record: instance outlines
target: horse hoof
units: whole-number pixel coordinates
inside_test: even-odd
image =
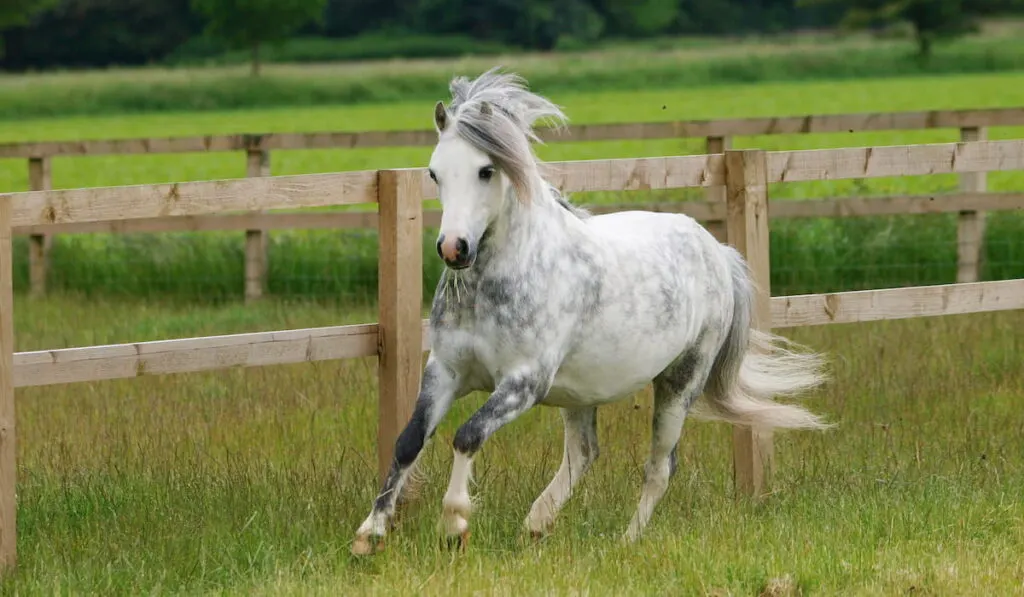
[[[531,540],[535,543],[539,543],[545,538],[546,534],[542,531],[530,530],[530,536]]]
[[[353,555],[362,556],[371,555],[384,550],[384,539],[380,537],[374,546],[369,536],[358,536],[351,547],[351,552]]]
[[[457,550],[463,554],[466,550],[469,542],[470,532],[467,530],[458,535],[454,535],[448,536],[446,540],[447,548],[450,550]]]

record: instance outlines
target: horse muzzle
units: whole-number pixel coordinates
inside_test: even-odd
[[[441,233],[436,245],[438,254],[449,268],[458,270],[469,267],[474,262],[476,251],[464,237],[458,236],[448,237]]]

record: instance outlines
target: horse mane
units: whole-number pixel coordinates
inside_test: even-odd
[[[543,119],[552,120],[555,129],[562,127],[568,119],[560,107],[543,97],[528,90],[524,79],[517,74],[501,72],[498,67],[493,67],[472,81],[463,76],[453,78],[449,84],[452,100],[447,111],[451,117],[448,126],[460,137],[478,150],[490,156],[495,166],[507,176],[520,201],[529,201],[535,190],[533,183],[539,161],[533,152],[531,143],[542,143],[534,130],[535,123]]]
[[[589,210],[583,207],[574,204],[555,187],[549,184],[549,188],[553,196],[558,204],[575,216],[580,219],[586,219],[592,216]]]

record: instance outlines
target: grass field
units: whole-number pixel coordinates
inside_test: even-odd
[[[191,111],[398,102],[411,99],[430,102],[445,91],[448,77],[455,71],[477,72],[496,64],[503,64],[527,75],[539,91],[546,94],[584,91],[588,93],[651,88],[689,88],[738,83],[859,79],[873,76],[902,77],[938,74],[993,73],[1024,69],[1024,22],[1014,21],[936,47],[934,58],[922,66],[909,39],[879,39],[863,34],[780,35],[749,39],[669,39],[626,44],[583,51],[480,56],[455,59],[427,59],[308,64],[269,64],[260,79],[249,77],[245,65],[195,68],[137,68],[79,73],[47,73],[0,78],[0,120],[13,121],[40,116],[121,114],[186,110]]]
[[[756,84],[696,88],[553,95],[574,122],[585,123],[1018,106],[1024,104],[1024,75],[1017,73],[847,81]],[[778,221],[773,224],[773,286],[779,294],[950,282],[956,271],[955,216],[886,217],[843,221]],[[173,296],[196,301],[236,300],[241,297],[244,262],[242,232],[159,235],[85,235],[57,237],[53,250],[50,286],[54,290],[110,296]],[[25,120],[0,129],[0,141],[141,137],[251,132],[428,128],[432,101],[396,104],[197,113],[179,113]],[[282,297],[365,299],[376,295],[375,235],[362,232],[282,231],[271,234],[269,292]],[[244,156],[236,153],[77,157],[56,159],[52,166],[54,188],[84,187],[244,177]],[[295,174],[424,165],[431,148],[382,148],[366,150],[317,150],[279,151],[272,154],[273,174]],[[926,176],[777,185],[770,190],[774,200],[850,195],[945,192],[957,188],[956,176]],[[734,140],[734,147],[793,149],[957,141],[957,130],[933,130],[747,137]],[[702,153],[703,139],[551,144],[538,149],[542,158],[550,161]],[[985,279],[1024,277],[1024,255],[1018,239],[1024,232],[1024,222],[1018,213],[992,214],[986,249]],[[574,200],[587,203],[701,198],[698,192],[580,193]],[[23,160],[1,160],[0,189],[27,190],[27,167]],[[1010,172],[988,175],[990,191],[1024,190],[1024,174]],[[28,287],[27,242],[18,238],[15,285],[19,291]],[[1022,138],[1024,129],[1000,127],[989,131],[991,139]],[[439,270],[429,259],[425,269],[426,291],[432,291]],[[429,233],[423,246],[433,245]]]
[[[479,498],[471,548],[464,556],[440,548],[434,531],[449,472],[452,433],[483,397],[475,395],[455,407],[424,456],[428,481],[382,554],[368,561],[349,556],[349,544],[375,493],[375,365],[371,359],[18,390],[19,571],[0,583],[1,594],[436,595],[463,594],[756,595],[771,582],[784,587],[768,595],[1011,595],[1024,591],[1024,566],[1019,556],[1024,539],[1024,415],[1018,405],[1024,395],[1022,312],[794,330],[793,337],[829,354],[835,381],[806,402],[840,426],[824,435],[793,433],[777,436],[774,492],[762,507],[732,500],[730,431],[722,425],[690,421],[683,435],[679,471],[640,545],[626,548],[615,543],[635,507],[649,435],[650,395],[645,392],[600,414],[601,457],[563,513],[553,535],[538,547],[526,542],[519,523],[557,466],[561,447],[560,421],[555,410],[534,410],[497,434],[479,455],[473,494]],[[269,302],[259,307],[205,308],[128,301],[83,303],[69,297],[19,305],[15,315],[19,349],[364,321],[374,316],[366,309]]]
[[[449,471],[453,431],[484,398],[476,394],[455,407],[425,455],[426,484],[382,556],[362,561],[349,556],[349,543],[376,493],[376,362],[370,359],[18,389],[19,570],[0,582],[0,594],[383,595],[387,594],[744,595],[1024,594],[1024,504],[1024,369],[1024,312],[1003,313],[790,330],[794,338],[828,354],[836,380],[807,401],[839,426],[827,434],[786,433],[776,439],[777,468],[773,495],[761,506],[732,499],[730,429],[692,421],[684,433],[678,474],[639,546],[616,544],[635,507],[649,440],[650,396],[645,392],[600,414],[601,456],[544,544],[530,545],[519,530],[522,519],[557,467],[563,438],[557,412],[537,409],[498,433],[479,455],[473,492],[479,499],[470,552],[461,555],[439,548],[435,528]],[[375,237],[370,234],[298,231],[272,234],[270,299],[242,307],[242,234],[61,236],[54,243],[50,297],[28,300],[25,241],[17,240],[15,325],[17,351],[374,321],[376,285]],[[632,92],[637,80],[620,78],[618,90],[555,89],[552,95],[577,123],[1013,106],[1024,105],[1024,73],[1013,73],[672,87]],[[950,216],[772,223],[773,293],[952,281],[955,273],[955,220]],[[6,110],[0,141],[264,132],[427,127],[434,97],[412,101],[363,105],[37,118]],[[52,164],[56,188],[214,179],[245,175],[241,154],[63,158]],[[84,112],[98,111],[89,92],[124,85],[151,92],[172,76],[185,88],[196,71],[120,73],[0,77],[0,107],[61,94],[37,113],[80,99]],[[275,175],[423,165],[430,148],[276,152],[272,161]],[[771,197],[790,200],[829,195],[938,192],[955,189],[955,176],[774,186]],[[741,138],[733,146],[783,149],[952,141],[957,131],[940,131]],[[1024,216],[993,213],[988,230],[985,278],[1024,277]],[[696,153],[704,148],[695,140],[552,144],[539,151],[548,160]],[[313,86],[337,75],[348,83],[370,75],[356,67],[280,67],[283,72],[313,74]],[[0,160],[0,191],[26,189],[25,163]],[[419,62],[424,73],[478,72],[478,62]],[[1024,173],[990,174],[991,190],[1024,190]],[[521,60],[554,78],[565,64],[530,56]],[[648,194],[578,196],[580,202],[644,200]],[[885,46],[849,54],[861,61],[889,57]],[[439,266],[428,251],[425,267],[428,296]],[[1023,137],[1024,129],[991,129],[992,139]],[[1008,42],[992,55],[1001,60],[1016,47]],[[687,199],[692,193],[661,193],[658,199]]]

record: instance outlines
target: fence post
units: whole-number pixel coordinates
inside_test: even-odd
[[[423,218],[423,176],[420,170],[380,170],[378,175],[379,231],[379,321],[378,354],[379,395],[378,460],[380,483],[384,481],[392,462],[394,445],[399,433],[411,417],[419,389],[423,350],[422,307],[423,303],[422,252]]]
[[[41,296],[46,293],[49,253],[52,237],[44,234],[34,234],[29,236],[30,291],[32,296]],[[50,158],[46,156],[28,158],[29,187],[31,191],[46,191],[52,189]]]
[[[970,210],[959,212],[957,232],[958,256],[957,283],[976,282],[980,280],[984,245],[985,213]],[[960,174],[960,191],[964,193],[983,193],[986,189],[986,172],[972,172]],[[960,130],[962,142],[987,140],[987,131],[985,127],[964,127]]]
[[[752,326],[768,332],[771,328],[767,153],[761,150],[725,150],[727,231],[728,242],[740,252],[747,261],[757,289]],[[734,480],[737,493],[756,497],[766,492],[769,485],[773,453],[773,439],[770,431],[736,425],[733,432],[734,455]]]
[[[731,137],[727,136],[708,136],[706,139],[706,154],[713,154],[723,153],[731,149]],[[707,201],[718,203],[725,203],[726,199],[725,196],[726,190],[724,186],[710,186],[705,189],[705,196]],[[719,221],[706,222],[705,227],[721,242],[726,242],[727,237],[726,232],[727,228],[725,222]]]
[[[246,230],[245,263],[245,298],[246,302],[261,298],[265,288],[267,269],[268,245],[266,231],[260,230]],[[247,149],[247,177],[262,177],[271,175],[269,150],[260,149],[258,147]]]
[[[14,352],[12,271],[13,261],[11,215],[11,199],[0,197],[0,571],[5,572],[12,570],[16,563],[16,460],[15,407],[13,356]]]

